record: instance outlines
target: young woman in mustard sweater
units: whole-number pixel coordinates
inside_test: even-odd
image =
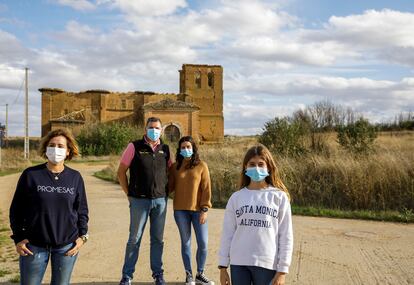
[[[200,160],[195,142],[191,136],[184,136],[179,140],[176,156],[176,162],[171,166],[169,174],[169,191],[174,193],[174,217],[178,227],[181,239],[181,249],[182,257],[186,274],[186,285],[205,284],[215,284],[204,275],[204,267],[206,262],[208,239],[208,230],[207,217],[209,208],[211,208],[211,185],[208,167],[206,163]],[[197,273],[195,279],[193,279],[191,264],[191,225],[193,225],[197,242],[197,251],[196,255],[197,267]]]

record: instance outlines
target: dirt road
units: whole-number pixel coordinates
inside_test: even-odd
[[[293,218],[295,243],[293,260],[287,284],[335,285],[348,284],[393,284],[414,284],[414,225],[351,220],[306,217],[296,216]],[[73,284],[97,283],[102,284],[117,284],[120,278],[125,245],[128,233],[129,217],[127,200],[118,185],[100,180],[91,175],[105,166],[101,165],[77,164],[71,166],[81,171],[86,184],[90,210],[90,240],[82,249],[72,277]],[[164,263],[166,272],[165,276],[168,284],[182,284],[184,274],[181,258],[179,236],[172,214],[172,203],[169,201],[165,235]],[[205,272],[218,283],[217,254],[224,210],[214,209],[209,212],[209,254]],[[151,273],[149,269],[149,237],[147,229],[142,242],[140,254],[133,284],[151,284]],[[4,216],[7,213],[19,174],[0,177],[0,209]],[[44,281],[49,281],[49,274],[47,274]]]

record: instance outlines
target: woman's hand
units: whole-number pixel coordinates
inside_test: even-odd
[[[84,242],[79,236],[75,242],[75,246],[68,251],[65,255],[68,256],[76,256],[74,255],[78,254],[80,248],[83,246]]]
[[[271,284],[274,285],[285,285],[285,279],[286,273],[282,272],[277,272],[274,278],[273,279]]]
[[[204,224],[207,220],[208,213],[206,212],[201,211],[199,221],[200,224]]]
[[[33,255],[33,252],[28,249],[27,245],[29,242],[29,240],[27,239],[25,239],[16,244],[16,249],[17,253],[21,256]]]
[[[227,269],[223,268],[224,269],[219,269],[220,271],[220,284],[223,285],[231,285],[229,274],[228,275]]]

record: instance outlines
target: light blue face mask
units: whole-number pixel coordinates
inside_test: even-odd
[[[188,158],[192,156],[193,152],[193,150],[192,149],[184,148],[186,149],[181,149],[180,154],[182,156],[185,158]]]
[[[147,136],[150,140],[155,141],[156,141],[160,138],[161,132],[161,130],[154,128],[151,128],[147,129]]]
[[[267,170],[267,168],[259,167],[249,167],[248,169],[247,167],[245,174],[253,180],[253,181],[258,182],[259,182],[265,179],[269,174]]]

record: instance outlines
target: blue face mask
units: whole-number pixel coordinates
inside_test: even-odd
[[[155,141],[156,141],[160,138],[161,132],[161,130],[153,128],[149,128],[148,130],[147,128],[147,136],[150,140]]]
[[[193,152],[193,150],[191,149],[184,148],[186,149],[181,149],[180,154],[182,156],[185,158],[188,158],[192,156]]]
[[[267,170],[267,168],[257,167],[249,167],[248,169],[247,167],[245,174],[253,180],[253,181],[258,182],[259,182],[265,179],[269,174]]]

